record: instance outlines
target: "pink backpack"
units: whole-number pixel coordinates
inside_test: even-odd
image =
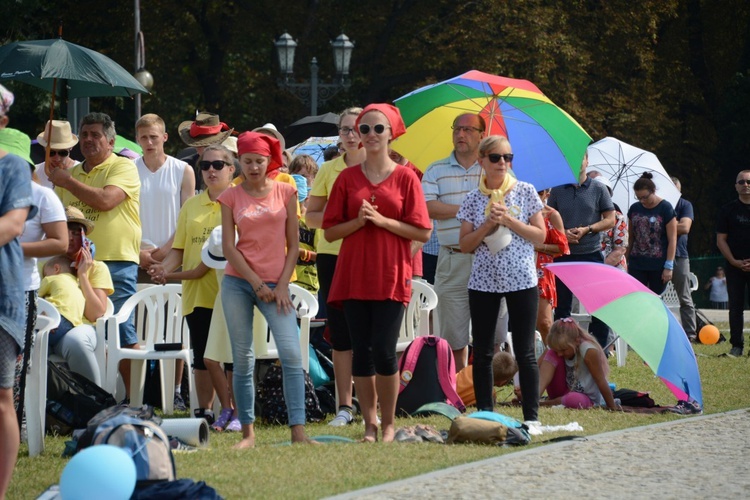
[[[461,412],[465,411],[465,406],[456,391],[456,384],[455,365],[451,347],[445,339],[433,336],[421,336],[414,339],[409,345],[403,354],[399,362],[400,385],[397,403],[397,414],[412,414],[423,405],[436,402],[445,402],[455,407]]]

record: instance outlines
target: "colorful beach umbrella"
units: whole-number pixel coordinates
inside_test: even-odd
[[[703,406],[701,382],[695,355],[685,332],[660,298],[631,276],[614,267],[602,263],[550,263],[546,267],[565,283],[581,302],[589,313],[603,321],[621,336],[641,357],[652,370],[667,386],[679,400],[694,401]]]
[[[613,200],[625,214],[631,205],[637,201],[632,187],[635,181],[645,172],[651,173],[656,187],[656,194],[671,203],[675,207],[681,195],[655,154],[631,145],[612,137],[607,137],[590,145],[587,150],[589,163],[587,173],[598,171],[611,182],[613,190]]]
[[[487,123],[487,135],[501,135],[509,138],[515,158],[512,166],[518,179],[532,183],[538,190],[577,181],[583,156],[591,138],[569,114],[557,106],[529,81],[502,77],[473,70],[454,78],[418,89],[394,101],[401,113],[407,127],[407,133],[393,142],[392,147],[424,171],[432,162],[448,156],[453,149],[451,125],[457,116],[464,113],[479,113]]]

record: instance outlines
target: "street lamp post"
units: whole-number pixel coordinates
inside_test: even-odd
[[[143,87],[150,91],[153,87],[154,81],[153,77],[150,72],[145,69],[145,43],[143,34],[140,28],[140,0],[134,0],[135,37],[135,70],[134,77]],[[141,117],[141,94],[137,93],[134,97],[135,105],[135,122]]]
[[[298,83],[293,80],[293,68],[295,52],[297,45],[296,41],[285,31],[274,44],[278,56],[281,75],[278,82],[279,87],[284,88],[310,107],[310,115],[317,115],[319,103],[324,104],[331,98],[342,90],[346,90],[350,87],[349,70],[351,55],[355,44],[342,32],[332,43],[336,76],[332,83],[323,83],[319,81],[318,74],[319,70],[317,59],[313,57],[310,64],[310,82],[305,81]]]

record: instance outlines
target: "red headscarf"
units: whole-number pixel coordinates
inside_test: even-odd
[[[406,131],[405,125],[401,116],[399,109],[392,105],[385,103],[374,103],[366,106],[358,116],[355,123],[355,127],[358,131],[360,121],[365,114],[371,111],[379,111],[385,115],[391,128],[392,139],[395,139],[405,133]]]
[[[254,153],[271,158],[266,173],[267,176],[282,166],[282,155],[280,143],[277,139],[257,132],[244,132],[238,136],[237,144],[238,156],[240,157],[246,153]]]

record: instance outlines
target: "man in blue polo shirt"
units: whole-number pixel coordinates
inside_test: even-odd
[[[687,246],[689,233],[694,219],[694,210],[691,202],[681,197],[674,208],[677,221],[677,243],[672,282],[678,297],[680,305],[680,318],[682,326],[691,342],[696,341],[696,324],[695,309],[690,288],[690,264]],[[681,193],[681,184],[678,178],[670,177],[677,188]]]
[[[601,251],[600,232],[610,230],[616,223],[614,206],[610,195],[605,185],[594,181],[586,176],[586,169],[589,165],[587,152],[582,162],[578,184],[569,184],[552,188],[548,202],[549,206],[559,211],[562,217],[571,254],[557,257],[554,262],[604,262]],[[558,301],[555,311],[555,320],[568,317],[571,313],[573,293],[559,278],[555,278]],[[590,332],[603,347],[607,345],[608,327],[598,319],[592,317]]]

